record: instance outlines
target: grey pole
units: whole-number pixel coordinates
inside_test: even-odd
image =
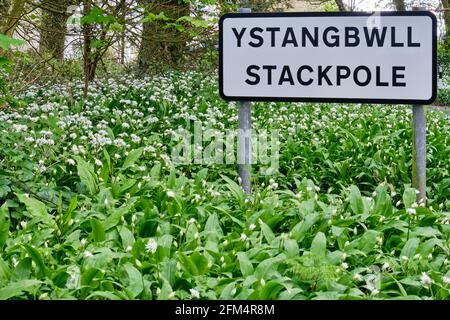
[[[251,148],[252,144],[251,137],[251,104],[248,100],[243,102],[239,102],[239,111],[238,120],[239,124],[238,145],[238,151],[239,173],[241,180],[242,187],[244,191],[247,195],[251,194]],[[250,13],[252,9],[248,8],[241,8],[237,11],[240,13]]]
[[[425,105],[413,105],[413,136],[414,140],[413,149],[413,185],[416,190],[418,190],[417,199],[418,204],[421,202],[426,203],[426,122]],[[427,9],[423,7],[413,7],[413,11],[423,11]]]

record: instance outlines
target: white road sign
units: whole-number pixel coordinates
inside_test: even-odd
[[[227,100],[270,101],[304,101],[394,103],[428,104],[435,100],[437,89],[437,23],[434,15],[426,11],[408,12],[340,13],[253,13],[225,14],[220,21],[220,95]]]

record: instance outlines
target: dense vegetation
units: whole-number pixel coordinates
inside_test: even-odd
[[[412,186],[412,106],[351,104],[253,103],[252,116],[254,132],[278,131],[279,145],[278,169],[269,173],[261,162],[252,166],[252,194],[247,196],[240,186],[237,164],[177,163],[172,155],[181,143],[178,128],[194,133],[199,127],[204,136],[201,145],[188,138],[198,153],[221,141],[224,132],[238,128],[238,103],[228,103],[218,96],[217,20],[220,15],[246,5],[256,11],[283,10],[293,2],[286,0],[212,1],[208,0],[2,0],[0,8],[0,299],[450,299],[450,290],[450,99],[450,13],[447,0],[423,1],[435,9],[445,33],[439,43],[438,63],[441,69],[437,105],[427,109],[427,203],[416,202],[416,191]],[[359,10],[357,2],[341,0],[317,1],[304,0],[316,10],[335,11]],[[410,10],[411,1],[384,0],[382,9]]]
[[[428,111],[428,206],[417,205],[411,183],[411,112],[408,106],[289,104],[281,103],[254,103],[254,123],[257,128],[280,129],[280,173],[271,176],[255,175],[253,196],[247,198],[237,183],[236,165],[192,165],[173,166],[169,153],[174,144],[173,130],[196,118],[206,127],[220,130],[237,127],[235,104],[227,104],[218,97],[215,76],[191,72],[168,74],[157,78],[141,80],[127,79],[98,81],[86,101],[82,101],[83,83],[63,84],[44,89],[30,88],[21,96],[27,107],[1,111],[1,167],[0,282],[0,298],[165,299],[215,298],[312,299],[422,298],[449,299],[450,199],[450,116],[448,112]]]

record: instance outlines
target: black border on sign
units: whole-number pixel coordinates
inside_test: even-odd
[[[392,104],[430,104],[436,99],[437,93],[437,21],[436,17],[431,11],[374,11],[372,12],[304,12],[268,13],[229,13],[222,16],[219,21],[219,93],[222,99],[229,101],[262,101],[285,102],[328,102],[359,103]],[[264,97],[230,96],[225,95],[223,89],[223,23],[225,19],[236,18],[256,18],[279,17],[333,17],[370,16],[376,13],[383,16],[429,16],[432,20],[432,75],[433,80],[432,87],[432,95],[429,100],[405,99],[375,99],[353,98],[318,98],[296,97]]]

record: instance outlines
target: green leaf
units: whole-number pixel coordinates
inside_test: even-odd
[[[30,275],[32,266],[32,258],[28,257],[21,260],[14,270],[11,275],[11,280],[12,282],[17,281],[28,279]]]
[[[136,184],[137,180],[133,179],[127,179],[120,187],[118,191],[119,196],[120,195],[124,194],[127,190],[131,188]]]
[[[293,299],[296,295],[302,292],[302,289],[298,288],[291,288],[293,289],[289,289],[282,292],[280,294],[278,297],[279,300],[289,300]]]
[[[124,268],[128,276],[128,284],[127,289],[133,294],[133,298],[136,298],[143,290],[144,289],[143,284],[143,279],[142,275],[139,270],[136,269],[132,264],[128,263],[124,264]]]
[[[260,299],[265,300],[274,300],[282,289],[284,288],[284,285],[279,282],[280,281],[274,280],[270,280],[272,281],[267,282],[264,286],[260,291]]]
[[[413,258],[415,254],[420,243],[420,240],[417,238],[412,238],[407,241],[402,249],[401,254],[401,256],[406,256],[411,259]]]
[[[171,253],[171,248],[173,241],[173,236],[169,234],[165,234],[163,235],[157,239],[158,248],[157,249],[158,258],[159,261],[163,261],[165,258],[169,258]]]
[[[377,231],[373,230],[367,230],[362,236],[359,240],[359,244],[358,249],[367,254],[372,251],[375,246],[377,242],[377,237],[381,234]]]
[[[257,266],[255,270],[254,275],[259,279],[264,278],[268,276],[272,273],[275,272],[278,267],[279,261],[280,263],[280,258],[278,257],[274,257],[276,258],[271,258],[264,260],[260,263]]]
[[[0,287],[7,283],[8,282],[11,275],[11,272],[8,266],[5,262],[0,255]]]
[[[197,276],[201,275],[207,271],[208,267],[208,262],[207,258],[198,252],[193,252],[189,257],[182,253],[179,254],[180,262],[185,271],[189,274],[193,276]]]
[[[275,235],[274,234],[268,225],[261,221],[260,224],[261,230],[266,240],[269,244],[275,239]]]
[[[45,265],[44,260],[38,249],[32,247],[28,245],[24,245],[24,247],[28,254],[35,263],[37,268],[37,274],[42,277],[46,275],[46,270],[47,272]]]
[[[171,19],[167,17],[164,13],[165,12],[161,12],[157,15],[153,13],[146,14],[148,15],[140,21],[142,22],[140,23],[146,23],[156,21],[170,21]]]
[[[102,298],[109,300],[122,300],[120,297],[110,292],[106,291],[93,291],[86,299],[86,300],[90,300],[90,299],[99,297]]]
[[[15,194],[20,202],[25,204],[27,211],[32,218],[38,218],[39,221],[51,227],[56,228],[56,224],[52,215],[48,214],[45,204],[38,200],[27,196],[23,194]]]
[[[300,243],[311,228],[317,221],[319,219],[319,215],[317,214],[309,214],[300,222],[296,225],[294,227],[290,233],[290,237],[294,239]]]
[[[93,41],[92,42],[90,46],[90,47],[94,49],[103,48],[101,47],[105,46],[106,42],[98,39]]]
[[[97,187],[96,176],[94,168],[92,164],[88,163],[82,159],[83,158],[77,156],[75,158],[77,162],[77,171],[80,178],[81,182],[85,184],[88,189],[89,193],[93,195],[97,193]]]
[[[253,274],[254,270],[253,266],[251,262],[245,252],[238,252],[237,255],[240,266],[241,274],[242,272],[243,277],[247,277]]]
[[[350,206],[354,214],[361,214],[365,213],[365,208],[364,203],[359,190],[354,184],[350,188],[350,196],[349,194],[350,200]]]
[[[111,24],[115,22],[116,22],[116,18],[113,16],[104,14],[103,10],[99,7],[98,6],[94,6],[88,14],[84,16],[80,19],[80,23],[83,25],[90,24]]]
[[[22,40],[16,39],[10,37],[0,33],[0,48],[7,50],[12,46],[20,46],[25,44],[26,42]]]
[[[18,298],[20,296],[25,292],[29,292],[33,290],[39,285],[43,282],[36,280],[32,279],[34,280],[24,280],[10,283],[10,284],[0,289],[0,300],[6,300],[14,297]]]
[[[411,208],[414,202],[415,204],[416,200],[416,190],[413,188],[406,188],[403,194],[403,201],[406,209],[407,208]]]
[[[103,227],[101,223],[95,218],[91,218],[90,222],[92,230],[92,235],[95,242],[101,242],[105,240],[105,232]]]
[[[0,208],[0,251],[2,250],[9,236],[10,220],[8,206],[6,201]]]
[[[104,220],[102,224],[105,231],[107,231],[111,228],[116,226],[120,222],[121,218],[121,217],[130,212],[137,200],[136,198],[131,198],[120,207],[118,208],[112,208],[112,213]]]
[[[100,270],[96,268],[88,268],[82,273],[81,280],[81,285],[84,286],[90,286],[93,280],[96,276],[96,275],[100,273]]]
[[[157,298],[157,300],[168,300],[172,291],[173,291],[171,286],[168,281],[164,278],[162,278],[162,282],[161,291]]]
[[[132,247],[134,244],[135,240],[133,234],[126,226],[122,226],[119,233],[122,241],[122,245],[125,250],[128,248],[126,247]]]
[[[189,16],[184,16],[179,18],[175,21],[178,23],[185,22],[195,27],[200,28],[207,28],[210,26],[210,22],[206,20],[201,19],[197,19],[193,17]]]
[[[223,232],[222,229],[220,225],[219,219],[216,213],[212,213],[214,214],[210,214],[204,228],[204,232],[207,239],[213,241],[218,242],[221,237],[223,236]]]
[[[142,148],[135,149],[129,152],[128,156],[127,156],[121,169],[122,171],[127,169],[133,166],[135,163],[141,156],[143,152],[144,148],[140,147]]]
[[[299,247],[297,241],[293,239],[286,239],[284,242],[284,247],[286,251],[288,259],[289,258],[293,258],[298,256],[299,254]]]
[[[232,194],[235,198],[241,205],[244,203],[245,199],[245,195],[243,189],[235,182],[229,178],[225,176],[222,176],[223,179],[227,182],[226,187],[230,190]]]
[[[392,213],[392,203],[385,186],[380,186],[376,188],[376,193],[374,205],[373,214],[377,215],[381,215],[390,216]]]
[[[310,251],[315,254],[319,256],[325,256],[326,254],[326,237],[324,233],[320,232],[318,232],[313,240],[312,244],[311,245]]]
[[[161,262],[161,269],[160,267],[162,277],[169,282],[170,285],[173,286],[175,282],[176,278],[176,260],[174,259],[167,259]]]

